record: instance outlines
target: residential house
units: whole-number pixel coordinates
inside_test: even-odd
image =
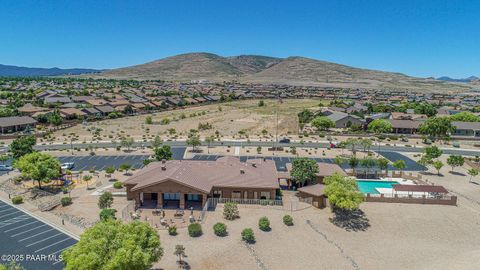
[[[7,133],[11,133],[21,131],[23,131],[35,128],[37,121],[31,117],[27,116],[15,116],[13,117],[4,117],[0,118],[0,133],[4,134]]]
[[[241,199],[275,199],[276,193],[279,188],[275,163],[271,160],[261,159],[252,159],[242,163],[237,157],[221,157],[215,161],[181,160],[171,160],[151,163],[133,175],[124,182],[126,187],[128,200],[134,200],[140,205],[158,207],[171,207],[176,208],[203,207],[209,197]]]

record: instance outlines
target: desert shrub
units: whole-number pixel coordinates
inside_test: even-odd
[[[72,198],[70,197],[63,197],[62,196],[61,201],[62,206],[67,206],[71,204],[72,204]]]
[[[228,202],[224,204],[223,217],[228,220],[233,220],[239,217],[238,207],[236,203],[230,202]]]
[[[191,237],[198,237],[202,235],[202,229],[200,224],[198,223],[193,223],[188,226],[188,232]]]
[[[255,242],[255,238],[253,230],[250,228],[246,228],[241,232],[242,240],[248,243],[253,243]]]
[[[99,197],[98,202],[98,207],[101,209],[110,208],[113,203],[113,196],[111,192],[105,192]]]
[[[12,198],[12,203],[15,204],[19,204],[23,203],[23,197],[21,196],[16,196]]]
[[[123,188],[123,183],[118,181],[117,181],[113,183],[113,187],[116,189],[120,189]]]
[[[283,223],[288,226],[292,226],[293,224],[293,218],[289,215],[285,215],[283,218]]]
[[[100,220],[105,221],[109,219],[116,219],[116,217],[115,215],[117,211],[114,209],[108,208],[104,208],[106,209],[102,209],[99,215],[100,216]]]
[[[221,222],[214,224],[213,228],[215,235],[220,236],[226,236],[227,234],[227,226],[223,223],[219,223]]]
[[[169,235],[175,236],[177,233],[177,227],[173,225],[173,226],[168,227],[168,231]]]
[[[264,231],[268,231],[272,228],[270,228],[270,223],[268,218],[264,216],[259,219],[259,224],[258,222],[259,228],[260,230]]]

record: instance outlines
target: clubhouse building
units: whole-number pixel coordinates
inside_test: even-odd
[[[208,198],[262,199],[275,199],[276,193],[279,188],[277,172],[274,161],[262,159],[252,159],[242,163],[237,157],[226,156],[213,161],[183,160],[170,160],[151,163],[136,173],[124,182],[126,187],[128,200],[135,200],[138,205],[147,207],[178,208],[183,209],[193,207],[201,207],[207,202]]]

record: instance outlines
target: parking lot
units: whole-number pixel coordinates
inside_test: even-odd
[[[61,252],[75,244],[77,240],[63,232],[51,226],[0,200],[0,253],[2,256],[0,263],[8,263],[9,256],[15,256],[15,260],[20,264],[27,269],[47,270],[48,269],[63,269],[63,264],[61,260]]]
[[[378,153],[393,162],[400,159],[405,161],[406,166],[405,170],[410,171],[422,171],[426,169],[417,163],[413,160],[399,153],[395,152],[389,152],[383,151]],[[261,158],[265,158],[271,160],[273,159],[276,165],[278,171],[286,171],[286,164],[293,162],[294,157],[288,157],[256,156],[240,156],[240,161],[244,162],[249,159]],[[215,160],[222,156],[218,155],[205,155],[196,155],[191,159],[196,160]],[[334,159],[330,158],[311,158],[318,162],[329,163],[334,163]],[[347,164],[343,164],[341,167],[344,169],[348,169],[351,167]],[[390,163],[389,170],[395,169]],[[362,166],[358,165],[357,169],[362,169]],[[372,169],[369,170],[372,171]]]
[[[143,161],[151,157],[148,155],[114,155],[110,156],[96,155],[94,156],[62,156],[58,158],[61,163],[73,162],[75,164],[72,170],[77,171],[87,171],[92,169],[97,170],[103,170],[111,165],[117,169],[121,166],[120,165],[125,163],[131,165],[133,168],[138,169],[143,167]],[[183,159],[184,153],[186,148],[172,148],[173,159]]]

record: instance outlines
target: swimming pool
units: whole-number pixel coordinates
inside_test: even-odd
[[[363,193],[366,194],[368,193],[373,194],[381,194],[375,189],[378,188],[392,188],[392,185],[399,184],[399,182],[393,181],[382,181],[362,180],[357,180],[358,189]]]

